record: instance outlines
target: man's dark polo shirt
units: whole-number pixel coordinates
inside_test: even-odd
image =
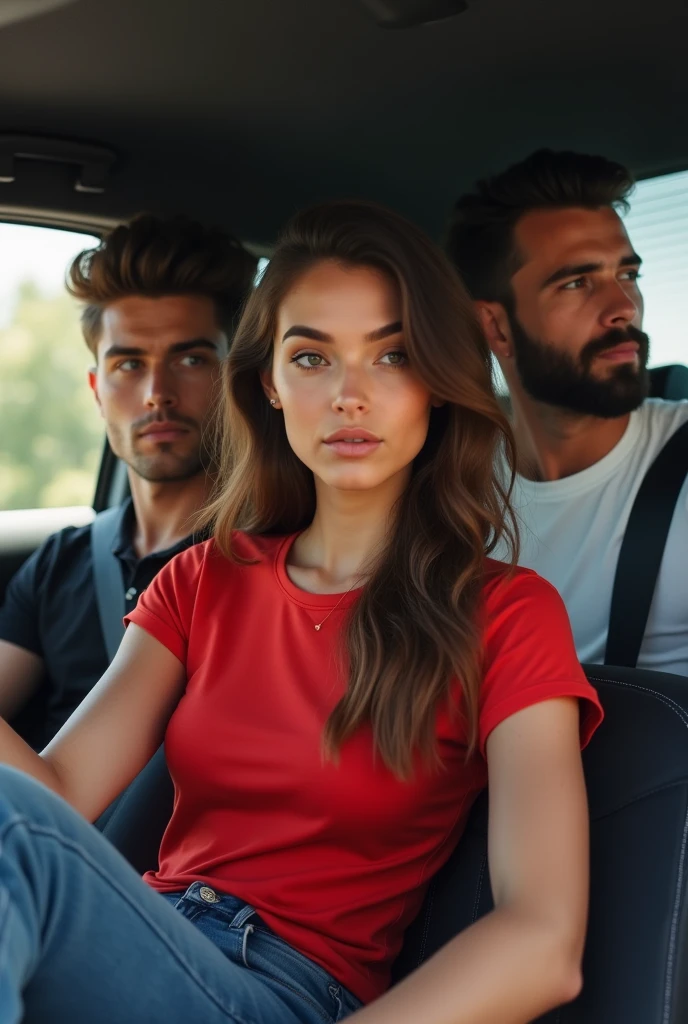
[[[69,527],[49,537],[35,553],[28,558],[9,583],[0,613],[0,638],[40,655],[45,664],[45,674],[38,692],[15,724],[35,749],[41,749],[54,735],[103,674],[109,663],[99,618],[92,570],[91,525],[83,527]],[[119,527],[113,551],[121,563],[127,613],[135,607],[139,595],[172,557],[199,539],[191,536],[172,547],[139,560],[133,548],[134,512],[132,500],[128,499],[122,506]]]

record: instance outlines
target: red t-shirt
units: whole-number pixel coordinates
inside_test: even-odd
[[[336,658],[338,629],[357,592],[347,595],[317,633],[314,627],[339,600],[339,595],[314,595],[296,587],[285,572],[285,558],[294,537],[270,538],[236,534],[236,552],[260,561],[240,567],[223,558],[212,540],[190,548],[172,559],[159,573],[128,618],[154,636],[184,664],[189,682],[166,731],[165,750],[176,793],[173,815],[162,840],[159,870],[144,877],[157,890],[175,892],[198,880],[250,903],[276,933],[323,967],[364,1001],[371,1001],[388,987],[390,966],[401,946],[404,930],[420,908],[426,885],[454,849],[475,796],[487,783],[485,744],[490,731],[507,717],[531,704],[564,695],[582,698],[582,741],[586,742],[603,716],[595,693],[578,665],[565,608],[557,592],[533,572],[519,569],[510,580],[499,570],[485,576],[485,671],[480,704],[479,754],[467,765],[462,724],[444,702],[437,711],[437,738],[445,771],[417,769],[411,781],[401,782],[373,754],[370,729],[363,728],[343,746],[338,766],[321,758],[321,738],[325,721],[346,687]]]

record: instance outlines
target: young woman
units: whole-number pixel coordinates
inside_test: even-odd
[[[563,604],[554,590],[534,574],[490,561],[486,554],[509,526],[508,502],[493,468],[496,451],[512,456],[511,434],[493,394],[489,356],[462,285],[438,249],[417,229],[389,211],[367,204],[335,202],[298,215],[287,229],[243,316],[224,373],[224,450],[217,498],[208,513],[215,537],[173,558],[142,596],[115,661],[93,692],[40,757],[0,722],[0,792],[0,1020],[14,1022],[309,1024],[350,1018],[360,1024],[522,1024],[578,993],[587,904],[587,814],[580,751],[602,714],[577,661]],[[388,972],[430,879],[455,848],[474,797],[490,781],[490,871],[496,907],[391,991]],[[163,738],[177,793],[173,815],[162,843],[159,868],[141,880],[84,818],[93,821],[142,768]]]

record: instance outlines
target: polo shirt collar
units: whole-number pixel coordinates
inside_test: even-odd
[[[135,524],[135,512],[132,498],[130,496],[122,503],[119,522],[111,552],[122,561],[129,563],[135,563],[144,560],[138,558],[133,545],[133,540]],[[160,559],[166,561],[178,553],[200,540],[199,536],[191,534],[165,550],[157,551],[145,557]]]

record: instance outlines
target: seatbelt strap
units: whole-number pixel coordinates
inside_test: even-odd
[[[109,661],[113,660],[124,633],[123,619],[126,611],[125,600],[125,588],[119,559],[113,553],[113,547],[117,538],[122,512],[121,507],[114,507],[99,513],[94,520],[91,527],[91,545],[94,583],[99,617]]]
[[[656,457],[646,474],[633,504],[621,547],[613,587],[609,627],[604,664],[636,668],[670,526],[681,489],[688,472],[688,421],[675,432]]]
[[[113,660],[124,633],[123,618],[126,610],[125,597],[125,588],[119,559],[113,553],[113,547],[116,542],[120,525],[122,510],[117,506],[98,513],[91,526],[91,545],[94,580],[99,617],[109,662]],[[94,823],[96,828],[103,831],[112,820],[129,791],[130,787],[118,795]]]

